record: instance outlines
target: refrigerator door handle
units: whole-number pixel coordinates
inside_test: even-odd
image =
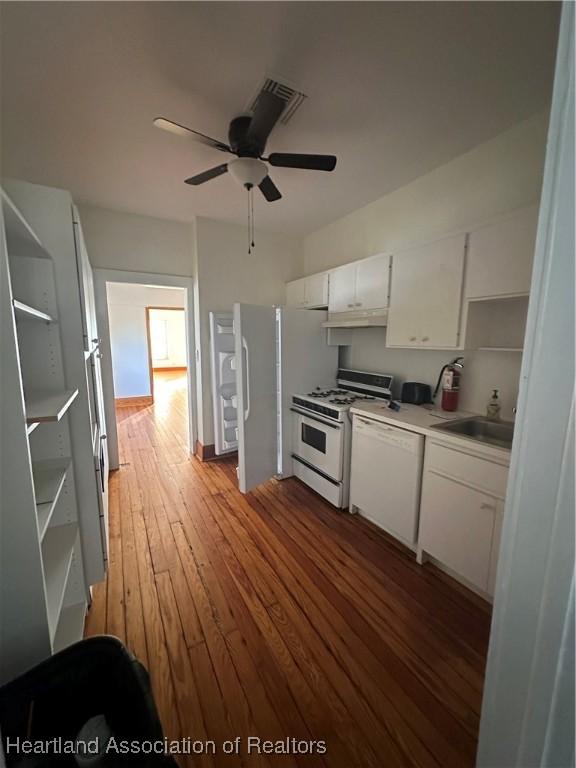
[[[247,343],[245,338],[242,336],[242,347],[244,351],[245,363],[245,398],[246,406],[244,410],[244,421],[248,420],[250,412],[250,373],[249,352]]]

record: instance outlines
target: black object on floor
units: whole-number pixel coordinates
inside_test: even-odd
[[[103,766],[137,765],[141,768],[172,768],[177,765],[173,758],[165,755],[136,753],[131,748],[127,754],[119,754],[120,742],[159,746],[165,739],[151,690],[147,671],[116,637],[98,636],[78,642],[56,654],[0,688],[0,727],[6,763],[9,768],[48,768],[54,766],[79,766],[74,754],[61,754],[64,742],[76,742],[81,730],[91,718],[99,717],[97,726],[84,731],[97,739],[101,752],[106,746],[111,733],[116,743],[102,758],[87,754],[84,759],[96,768]],[[14,747],[17,739],[56,745],[50,754],[25,754]]]

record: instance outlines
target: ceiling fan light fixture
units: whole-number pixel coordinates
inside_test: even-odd
[[[228,163],[228,170],[235,180],[244,187],[257,187],[267,175],[268,171],[266,164],[257,158],[241,157]]]

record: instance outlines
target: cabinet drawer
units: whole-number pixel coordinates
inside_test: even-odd
[[[482,458],[436,444],[431,439],[426,442],[426,469],[432,469],[460,480],[503,499],[505,498],[508,475],[508,467]]]

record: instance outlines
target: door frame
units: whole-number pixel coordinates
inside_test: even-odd
[[[146,321],[147,344],[149,368],[150,386],[152,401],[154,401],[154,370],[152,352],[150,322],[150,310],[179,311],[185,311],[185,307],[159,306],[154,306],[150,305],[145,307]],[[186,369],[188,372],[188,367]]]
[[[563,2],[552,103],[520,385],[516,427],[511,459],[481,718],[477,767],[574,765],[574,450],[575,440],[574,341],[574,35],[575,5]]]
[[[195,454],[197,439],[197,410],[195,397],[197,374],[194,349],[195,339],[194,306],[194,279],[190,277],[144,272],[135,272],[123,270],[93,268],[97,319],[101,339],[103,391],[108,441],[110,470],[119,469],[119,457],[112,364],[108,306],[107,283],[123,283],[164,287],[175,287],[184,289],[185,295],[186,340],[187,362],[188,438],[188,447],[190,454]]]

